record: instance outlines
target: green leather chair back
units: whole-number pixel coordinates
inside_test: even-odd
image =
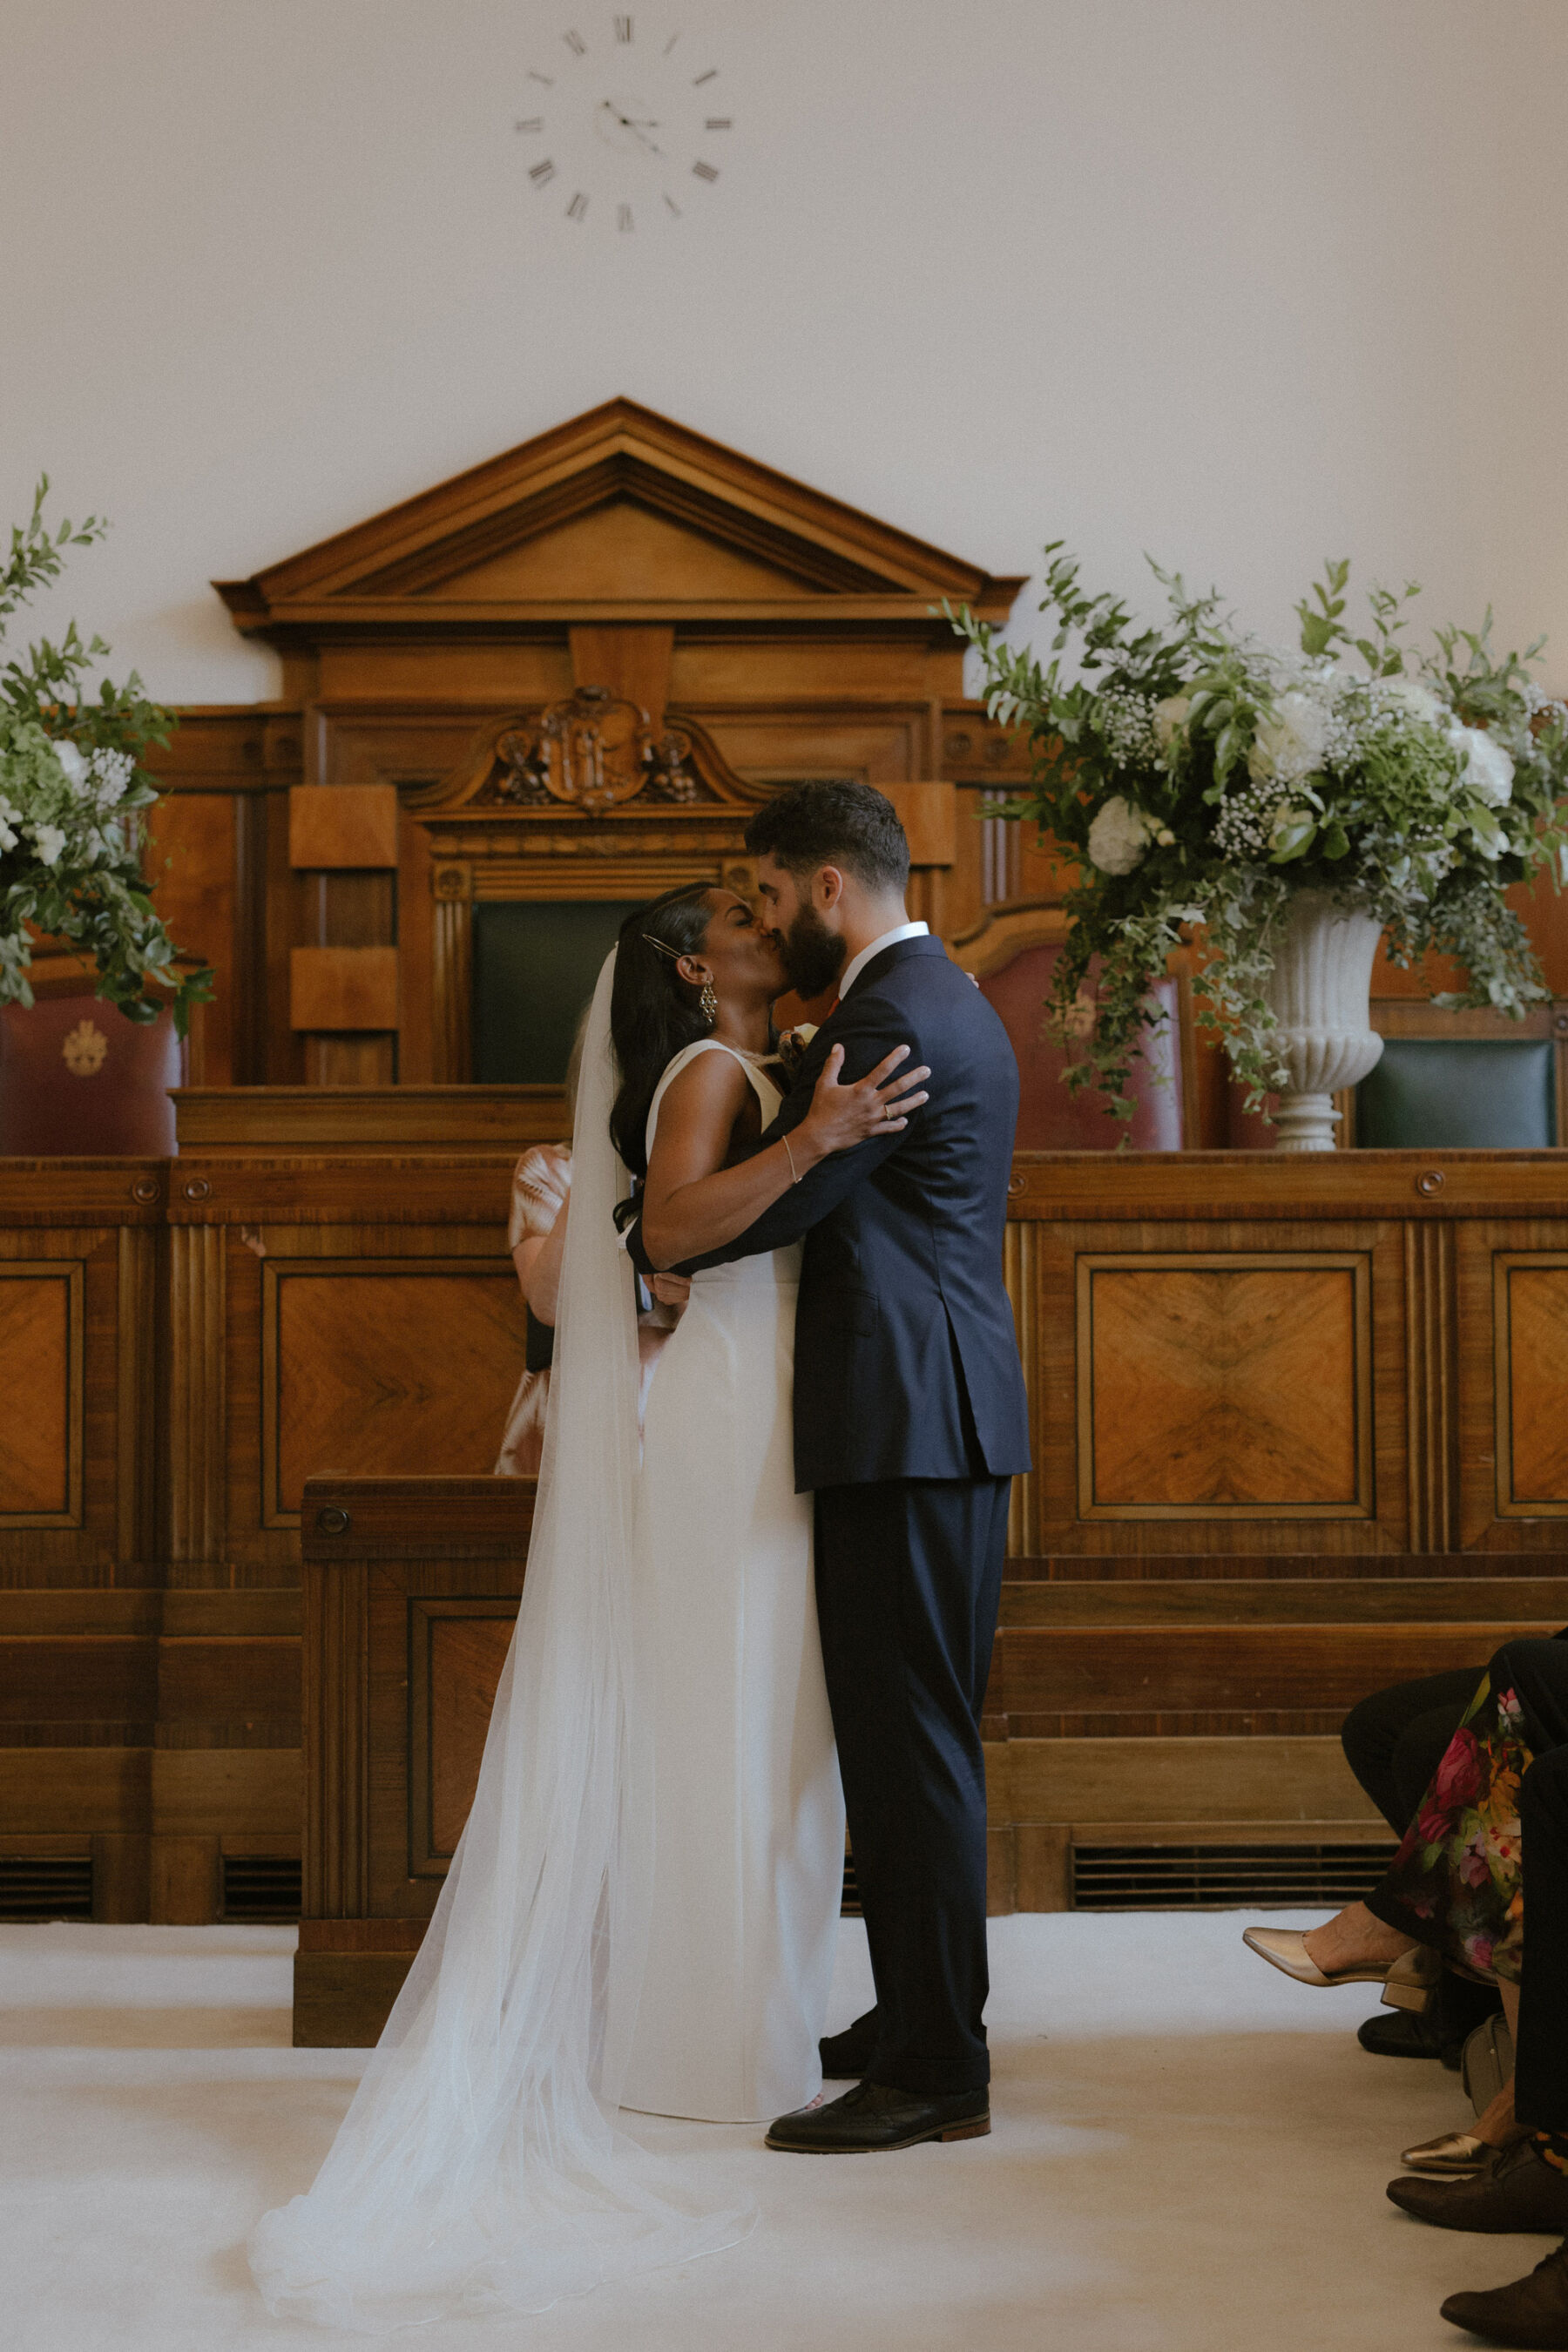
[[[1556,1144],[1554,1048],[1548,1040],[1440,1039],[1388,1038],[1379,1065],[1356,1089],[1355,1141],[1359,1148],[1420,1149],[1463,1148],[1539,1149]]]
[[[638,900],[622,902],[483,901],[474,907],[472,939],[472,1030],[474,1078],[480,1084],[562,1085],[577,1021],[594,991],[604,959],[615,944],[620,925]]]

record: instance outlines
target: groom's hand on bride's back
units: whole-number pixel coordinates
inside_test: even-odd
[[[905,1044],[891,1050],[860,1080],[846,1084],[839,1079],[845,1057],[844,1045],[836,1044],[829,1051],[814,1089],[811,1107],[801,1123],[801,1130],[823,1155],[848,1150],[871,1139],[903,1131],[910,1115],[930,1099],[922,1083],[932,1074],[927,1066],[905,1068],[911,1048]]]

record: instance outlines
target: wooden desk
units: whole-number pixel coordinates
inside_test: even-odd
[[[1245,1154],[1019,1156],[1005,1255],[1033,1402],[1036,1466],[1016,1493],[1009,1576],[991,1696],[994,1898],[1001,1908],[1067,1900],[1074,1845],[1261,1836],[1301,1843],[1380,1835],[1338,1754],[1336,1726],[1352,1698],[1398,1675],[1482,1661],[1506,1631],[1568,1622],[1568,1213],[1561,1153],[1348,1154],[1310,1160]],[[514,1134],[444,1150],[401,1127],[432,1116],[421,1095],[408,1108],[310,1108],[316,1150],[258,1150],[255,1097],[203,1111],[206,1143],[171,1162],[0,1162],[0,1350],[10,1381],[0,1436],[0,1857],[91,1856],[100,1916],[198,1919],[219,1914],[226,1863],[297,1851],[301,1811],[299,1545],[306,1482],[317,1475],[482,1476],[490,1468],[522,1350],[521,1306],[504,1241]]]

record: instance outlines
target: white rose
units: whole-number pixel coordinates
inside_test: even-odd
[[[1320,765],[1327,746],[1330,713],[1321,702],[1306,694],[1293,689],[1279,698],[1275,716],[1259,723],[1249,757],[1248,772],[1255,780],[1272,779],[1288,784],[1311,772]]]
[[[1121,795],[1112,795],[1103,805],[1091,823],[1088,845],[1090,861],[1099,870],[1112,876],[1122,876],[1133,870],[1146,854],[1152,825],[1143,813]]]
[[[1185,721],[1190,709],[1190,698],[1185,695],[1178,695],[1162,699],[1153,706],[1152,719],[1155,735],[1162,750],[1168,749],[1176,733]]]
[[[79,789],[89,775],[89,762],[74,741],[68,739],[53,740],[52,747],[56,757],[73,788]]]
[[[63,830],[43,823],[36,823],[29,827],[39,856],[46,866],[54,866],[66,844],[67,836]]]
[[[1447,708],[1433,691],[1416,679],[1403,675],[1382,678],[1378,683],[1379,691],[1384,701],[1390,701],[1420,720],[1435,725],[1445,725],[1449,716]]]
[[[1501,807],[1510,804],[1515,767],[1508,751],[1483,730],[1455,725],[1447,730],[1447,740],[1462,761],[1461,780],[1491,806]]]

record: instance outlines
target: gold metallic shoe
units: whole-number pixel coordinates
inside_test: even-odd
[[[1402,2151],[1401,2164],[1415,2172],[1436,2176],[1472,2175],[1482,2168],[1492,2151],[1489,2144],[1467,2132],[1452,2131]]]
[[[1389,1964],[1363,1964],[1328,1975],[1321,1971],[1306,1953],[1304,1931],[1249,1927],[1244,1931],[1243,1942],[1258,1956],[1297,1981],[1316,1988],[1363,1982],[1385,1983],[1390,1974]]]
[[[1418,1945],[1391,1964],[1384,1974],[1383,2004],[1415,2013],[1425,2011],[1438,1983],[1441,1964],[1436,1952]]]

